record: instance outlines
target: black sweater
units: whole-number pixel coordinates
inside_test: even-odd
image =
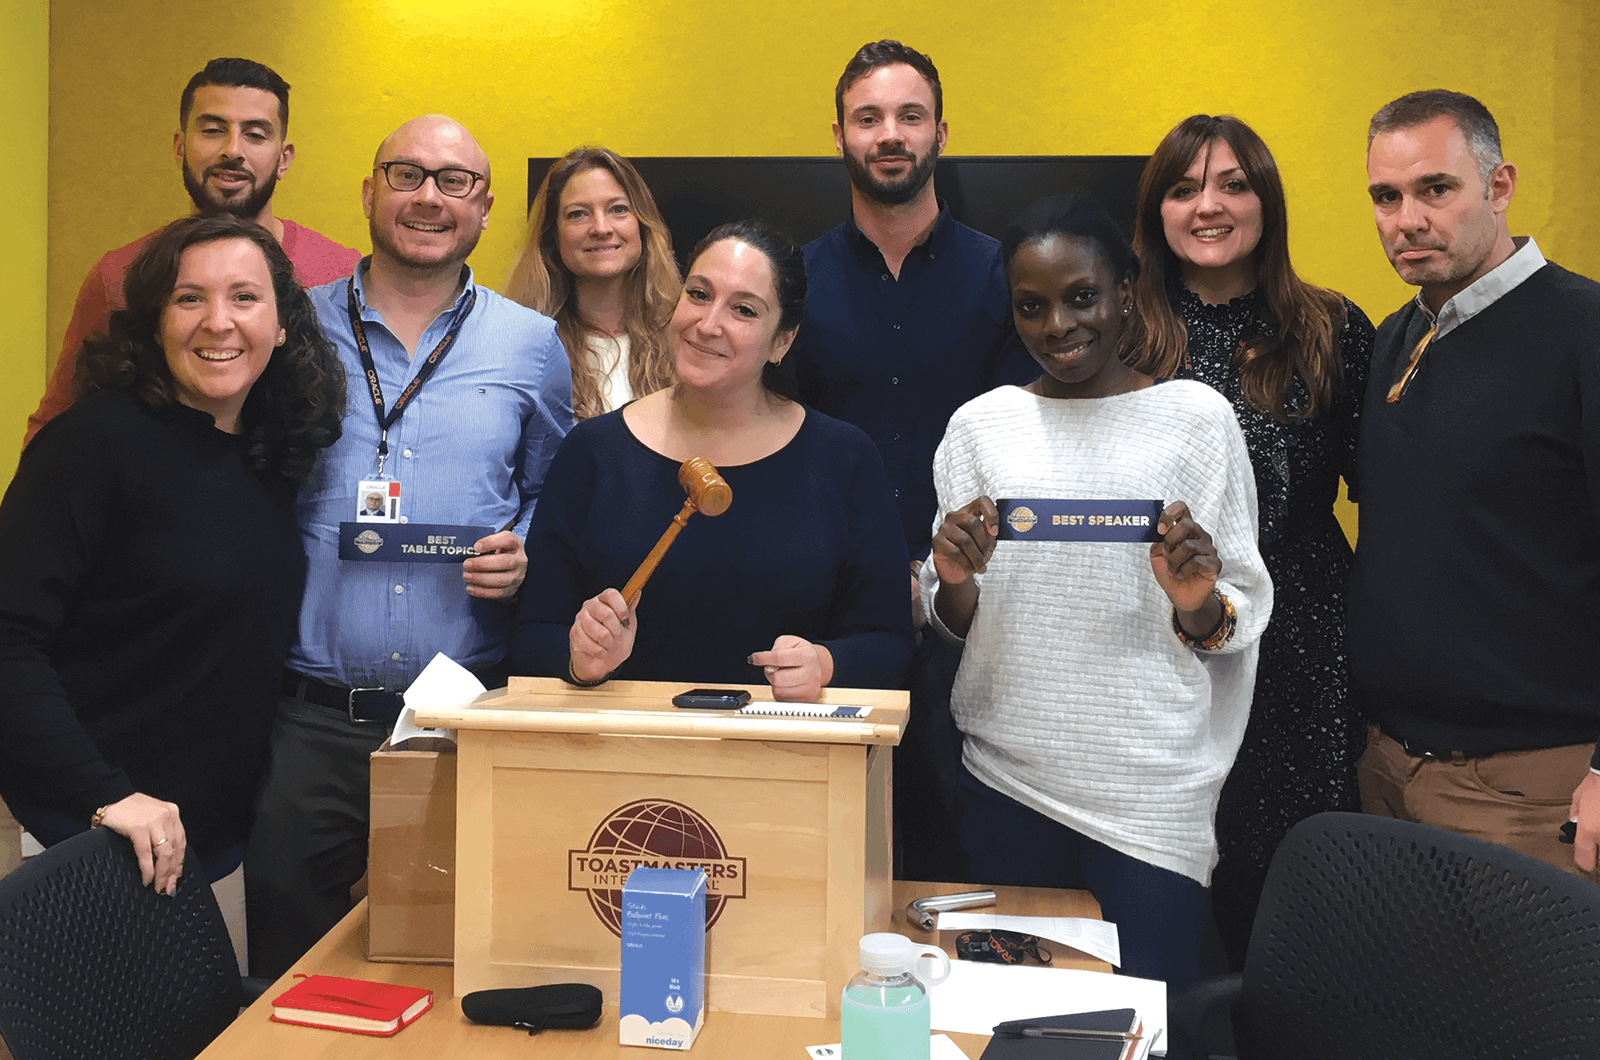
[[[1362,489],[1358,544],[1349,599],[1349,651],[1356,702],[1391,735],[1434,749],[1460,750],[1472,755],[1593,742],[1600,737],[1600,619],[1600,285],[1550,264],[1429,347],[1406,393],[1393,405],[1385,397],[1430,322],[1414,303],[1388,318],[1377,333],[1358,461]]]
[[[208,859],[243,842],[248,831],[255,789],[264,768],[280,670],[295,623],[306,567],[291,512],[293,485],[282,479],[267,481],[248,470],[239,439],[215,429],[210,416],[185,407],[153,411],[123,393],[97,393],[77,403],[42,430],[25,452],[0,508],[0,791],[20,821],[44,841],[62,838],[63,819],[86,826],[94,809],[138,791],[178,804],[189,840]]]

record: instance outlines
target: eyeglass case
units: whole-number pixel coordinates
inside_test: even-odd
[[[545,1029],[581,1029],[593,1026],[601,1015],[603,1000],[601,991],[590,984],[563,983],[521,988],[492,989],[470,992],[461,999],[462,1010],[468,1019],[481,1024],[518,1027],[532,1034]]]

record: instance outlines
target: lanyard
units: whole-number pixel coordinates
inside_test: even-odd
[[[457,320],[429,355],[418,372],[386,413],[381,385],[358,309],[352,276],[348,289],[348,315],[380,429],[377,476],[381,477],[388,452],[387,433],[435,370],[453,344],[461,328],[474,308],[476,297],[475,287],[469,288],[466,302]]]

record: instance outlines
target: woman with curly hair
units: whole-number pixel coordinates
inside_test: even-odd
[[[127,308],[112,314],[108,333],[91,336],[78,353],[77,401],[32,440],[0,505],[0,792],[19,821],[47,846],[94,825],[109,827],[131,839],[147,883],[172,894],[191,843],[214,881],[239,866],[267,751],[283,658],[294,632],[305,566],[291,501],[322,449],[338,438],[345,378],[287,258],[269,232],[226,214],[187,217],[169,225],[145,246],[124,277]]]
[[[1134,246],[1144,268],[1135,286],[1131,366],[1158,377],[1192,379],[1208,384],[1230,401],[1245,435],[1259,502],[1260,546],[1279,601],[1263,639],[1248,728],[1216,813],[1219,863],[1212,876],[1212,906],[1233,967],[1241,968],[1268,863],[1288,828],[1319,811],[1360,809],[1354,768],[1365,742],[1364,725],[1350,704],[1344,646],[1344,590],[1352,551],[1332,511],[1341,475],[1350,481],[1374,329],[1360,309],[1339,294],[1302,281],[1290,264],[1284,189],[1272,154],[1251,127],[1231,116],[1194,115],[1179,123],[1156,148],[1140,178]]]
[[[602,147],[579,147],[553,163],[535,197],[527,240],[508,279],[505,295],[554,319],[571,365],[574,416],[580,421],[607,412],[674,382],[666,335],[681,286],[668,229],[645,182],[628,160]]]

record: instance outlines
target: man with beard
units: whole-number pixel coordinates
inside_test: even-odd
[[[1502,156],[1498,126],[1482,102],[1457,92],[1430,90],[1408,94],[1380,109],[1369,125],[1367,168],[1377,230],[1393,268],[1420,293],[1377,329],[1358,452],[1359,532],[1347,605],[1352,692],[1373,725],[1358,771],[1363,810],[1441,827],[1506,845],[1597,883],[1596,850],[1600,834],[1600,695],[1594,677],[1594,616],[1600,605],[1600,561],[1588,541],[1600,504],[1600,285],[1546,261],[1532,238],[1510,236],[1507,215],[1519,174]]]
[[[252,220],[271,231],[290,259],[303,286],[316,286],[349,275],[361,255],[307,228],[272,215],[272,199],[278,180],[288,172],[294,156],[294,145],[286,140],[290,87],[274,70],[245,58],[215,58],[189,80],[180,98],[180,125],[173,138],[173,150],[195,210],[222,210]],[[56,366],[39,406],[29,418],[24,443],[71,403],[77,351],[88,334],[106,329],[111,311],[124,307],[122,283],[125,271],[153,232],[104,255],[91,270],[80,289]]]
[[[927,554],[936,510],[931,461],[951,414],[966,401],[1000,384],[1029,382],[1039,372],[1013,331],[997,241],[952,220],[948,206],[936,200],[932,172],[948,137],[938,71],[927,56],[893,39],[865,44],[848,63],[835,89],[834,141],[851,181],[851,217],[804,248],[808,282],[806,316],[795,346],[801,397],[812,407],[864,429],[879,447],[894,485],[909,553],[916,561]]]
[[[245,863],[253,974],[277,977],[350,910],[350,889],[366,871],[368,826],[368,760],[395,723],[404,690],[436,653],[443,653],[497,687],[517,591],[527,570],[523,543],[549,460],[572,424],[569,367],[553,321],[476,284],[466,260],[479,241],[493,201],[488,159],[470,132],[449,117],[430,115],[408,121],[382,142],[362,190],[373,250],[351,276],[311,291],[318,318],[353,381],[341,436],[300,490],[296,510],[309,566],[297,637],[285,669],[268,775]],[[358,500],[374,490],[397,500],[400,518],[382,526],[353,520]],[[428,546],[470,544],[474,557],[464,560]]]
[[[804,248],[809,288],[804,322],[789,359],[796,364],[801,397],[814,408],[860,427],[875,441],[889,471],[912,564],[908,604],[919,627],[923,624],[917,582],[937,514],[931,462],[953,411],[996,385],[1024,383],[1038,376],[1038,368],[1015,335],[997,241],[956,222],[935,195],[932,172],[948,138],[938,71],[928,57],[894,39],[865,44],[849,62],[835,87],[834,142],[851,180],[851,217]],[[962,879],[956,835],[954,789],[961,742],[946,708],[959,652],[934,636],[920,645],[911,686],[917,724],[896,753],[897,872],[906,879]]]

